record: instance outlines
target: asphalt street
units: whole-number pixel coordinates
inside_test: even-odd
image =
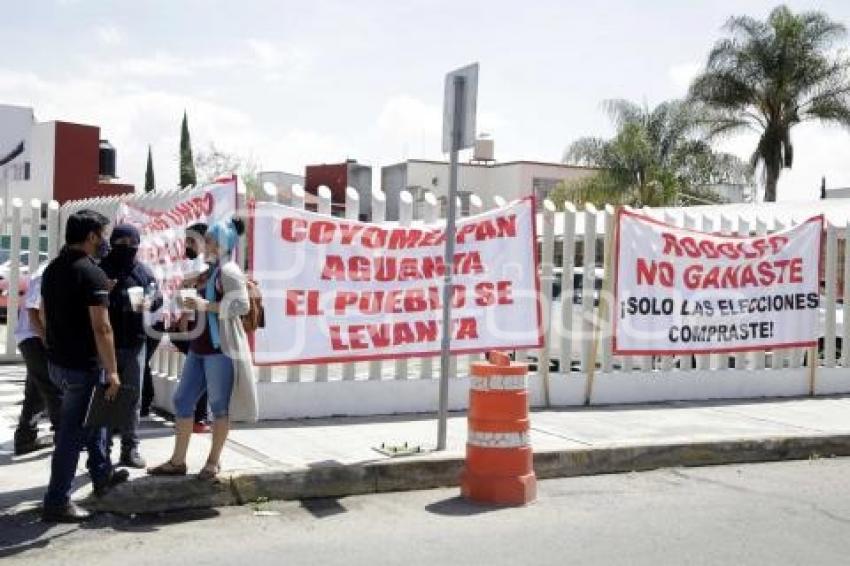
[[[438,490],[295,502],[259,502],[248,506],[140,517],[102,516],[83,526],[50,526],[40,523],[34,510],[0,517],[0,556],[6,564],[84,564],[88,565],[183,564],[201,565],[249,563],[253,566],[277,564],[403,564],[407,566],[445,564],[592,564],[607,565],[712,564],[833,565],[850,563],[850,459],[814,459],[808,461],[685,469],[541,481],[538,501],[526,507],[497,509],[473,505],[459,499],[457,489]]]

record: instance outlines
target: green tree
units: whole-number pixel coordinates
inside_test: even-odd
[[[188,125],[187,113],[184,110],[184,115],[182,121],[180,141],[180,187],[184,188],[191,186],[197,185],[197,180],[192,151],[190,135]]]
[[[777,185],[782,169],[793,166],[794,150],[791,140],[791,129],[798,123],[813,120],[850,126],[850,81],[848,75],[850,60],[832,49],[846,33],[844,26],[831,20],[822,12],[803,12],[795,14],[784,5],[774,9],[765,21],[743,16],[730,18],[725,27],[729,36],[718,41],[710,52],[705,70],[695,80],[690,89],[691,100],[707,103],[715,112],[709,119],[712,135],[730,134],[745,130],[754,131],[760,137],[750,162],[754,166],[763,165],[766,201],[776,201]]]
[[[145,174],[144,187],[144,191],[147,193],[155,191],[155,180],[153,167],[152,154],[152,150],[149,144],[148,152],[146,169]]]
[[[711,183],[732,181],[745,182],[749,176],[749,168],[734,156],[715,152],[700,136],[701,110],[698,106],[677,100],[664,102],[652,109],[624,100],[609,100],[604,104],[617,130],[616,136],[608,140],[591,137],[579,139],[568,148],[564,158],[564,162],[600,168],[599,173],[564,185],[549,198],[568,200],[580,204],[587,202],[598,204],[626,204],[634,206],[661,206],[675,204],[692,199],[719,202],[718,197],[704,188]]]
[[[256,162],[249,157],[244,157],[234,153],[229,153],[216,147],[214,143],[210,143],[206,149],[199,151],[195,159],[195,167],[202,184],[210,183],[220,177],[232,174],[237,174],[245,184],[249,196],[256,196],[259,186],[257,173],[259,168]]]

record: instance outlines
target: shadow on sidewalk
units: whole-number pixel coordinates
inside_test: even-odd
[[[317,498],[315,499],[305,499],[300,502],[302,508],[310,513],[315,519],[321,519],[349,512],[336,498]]]
[[[48,459],[52,458],[53,448],[45,448],[45,449],[20,456],[15,456],[11,450],[6,453],[0,453],[0,466],[28,463],[44,459]]]
[[[0,515],[0,559],[11,557],[31,550],[42,549],[62,538],[84,535],[87,530],[110,529],[116,532],[149,533],[158,531],[160,527],[181,523],[206,520],[218,517],[220,513],[214,509],[201,509],[151,515],[143,515],[131,517],[124,517],[107,513],[98,514],[89,521],[76,525],[49,524],[41,521],[39,509],[32,509],[18,513],[9,515]]]
[[[450,498],[427,505],[425,509],[430,513],[443,516],[473,516],[513,508],[508,506],[490,505],[486,505],[473,503],[460,496]]]
[[[0,495],[0,513],[8,513],[9,510],[19,505],[40,504],[47,487],[45,484],[25,489],[10,491],[3,491]],[[78,487],[75,485],[75,489]]]
[[[70,526],[52,525],[41,522],[39,510],[32,509],[20,513],[9,515],[0,515],[0,559],[7,558],[28,551],[47,547],[52,541],[72,534],[78,527]]]

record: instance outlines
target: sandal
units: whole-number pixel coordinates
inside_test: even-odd
[[[220,465],[207,463],[198,474],[197,479],[204,481],[210,481],[215,479],[220,471]]]
[[[187,474],[187,467],[185,463],[180,465],[174,464],[170,459],[168,461],[155,467],[149,468],[147,470],[147,475],[158,476],[182,476]]]

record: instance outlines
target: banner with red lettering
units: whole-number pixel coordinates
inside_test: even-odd
[[[255,364],[339,362],[437,355],[441,349],[445,232],[444,223],[432,225],[418,223],[404,227],[394,223],[373,224],[325,216],[272,203],[256,203],[253,215],[249,263],[262,291],[267,324],[254,335]],[[534,348],[542,346],[541,317],[538,288],[533,200],[529,198],[479,215],[458,220],[452,286],[452,353],[473,353],[499,348]]]
[[[213,184],[186,191],[170,201],[153,199],[121,204],[116,222],[133,224],[141,231],[141,240],[138,259],[152,269],[163,294],[164,304],[161,313],[167,324],[174,317],[179,317],[180,309],[176,299],[185,274],[198,274],[206,268],[201,257],[190,261],[185,255],[185,231],[188,226],[197,223],[211,224],[215,222],[232,218],[236,211],[236,190],[237,178],[220,179]]]
[[[615,266],[615,294],[613,307],[614,353],[624,355],[661,355],[692,353],[754,351],[778,348],[816,346],[820,293],[820,252],[823,216],[814,217],[789,230],[764,236],[746,237],[721,236],[677,228],[622,209],[618,215]]]

